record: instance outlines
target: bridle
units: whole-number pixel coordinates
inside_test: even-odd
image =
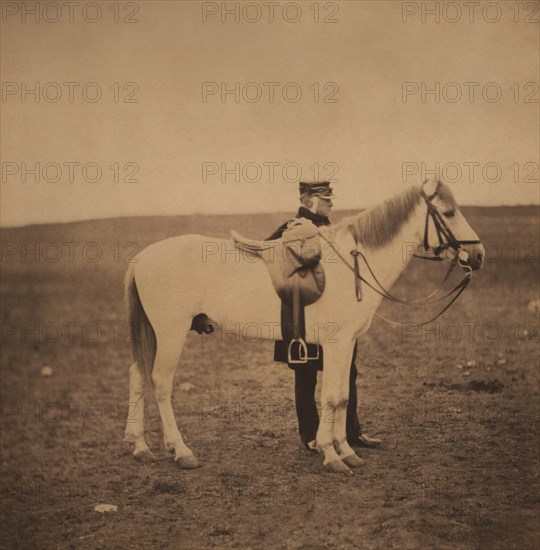
[[[480,240],[458,240],[448,226],[443,217],[437,208],[433,203],[433,199],[437,196],[440,183],[434,193],[428,196],[421,188],[421,195],[427,206],[424,234],[423,245],[426,252],[431,249],[434,253],[434,257],[415,256],[425,259],[443,261],[440,255],[445,249],[452,248],[459,254],[462,245],[480,244]],[[439,246],[431,248],[429,244],[428,236],[429,232],[429,222],[431,219],[435,228],[439,242]]]
[[[355,274],[355,295],[358,302],[362,301],[362,294],[361,283],[363,282],[385,299],[397,303],[409,305],[428,304],[439,302],[454,295],[448,304],[435,316],[427,321],[414,325],[422,326],[430,323],[443,314],[457,299],[470,283],[473,274],[471,267],[467,265],[468,255],[461,245],[479,244],[481,240],[457,240],[453,233],[437,208],[433,203],[433,199],[438,195],[439,183],[434,193],[428,196],[421,188],[421,195],[427,205],[427,209],[423,242],[424,250],[433,252],[433,256],[413,255],[424,260],[442,261],[446,260],[440,255],[448,248],[454,249],[456,253],[443,280],[437,289],[424,298],[416,300],[408,300],[397,297],[384,288],[375,275],[366,257],[358,248],[359,243],[355,234],[351,231],[357,247],[350,252],[354,262],[353,266],[342,256],[333,244],[322,233],[318,233],[330,246],[343,263]],[[466,272],[464,278],[453,289],[442,296],[434,298],[440,291],[457,264]],[[361,276],[358,258],[361,257],[378,288]],[[436,231],[439,243],[437,247],[431,247],[428,240],[430,219],[432,221]],[[390,320],[376,312],[377,316],[389,323],[401,326],[407,326],[411,325]]]

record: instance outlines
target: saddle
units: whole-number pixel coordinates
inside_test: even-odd
[[[308,347],[305,341],[305,307],[316,302],[323,295],[325,284],[325,272],[320,262],[321,250],[317,227],[310,221],[303,218],[290,221],[280,239],[267,241],[255,241],[241,236],[236,231],[231,231],[232,239],[236,247],[248,254],[261,259],[266,265],[275,290],[281,301],[281,327],[283,338],[288,347],[288,363],[305,363],[319,358],[319,345],[315,346],[316,356],[309,356]]]

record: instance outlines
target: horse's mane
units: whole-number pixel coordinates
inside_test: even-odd
[[[387,200],[381,204],[363,211],[356,215],[345,217],[339,222],[327,228],[328,236],[333,236],[337,232],[350,229],[357,243],[370,248],[375,248],[385,245],[393,239],[421,200],[421,186],[414,186]]]

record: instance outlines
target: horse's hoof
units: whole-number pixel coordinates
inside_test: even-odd
[[[342,461],[348,466],[352,468],[357,467],[358,467],[364,464],[364,463],[363,459],[362,459],[355,454],[353,454],[346,457],[342,458]]]
[[[342,460],[338,459],[333,461],[332,461],[327,464],[325,464],[325,468],[329,471],[335,473],[343,473],[349,475],[353,475],[353,473],[345,463]]]
[[[143,450],[139,451],[134,451],[133,455],[136,460],[142,463],[146,463],[155,461],[156,459],[155,455],[148,449]]]
[[[192,455],[186,455],[174,459],[177,466],[183,469],[195,469],[200,467],[200,464],[196,458]]]

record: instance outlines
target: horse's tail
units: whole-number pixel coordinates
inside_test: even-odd
[[[139,367],[142,377],[147,379],[150,385],[152,384],[152,371],[156,355],[157,345],[156,336],[153,328],[144,310],[137,287],[134,273],[132,268],[126,273],[125,290],[126,299],[128,306],[130,340],[132,341],[133,356]]]

